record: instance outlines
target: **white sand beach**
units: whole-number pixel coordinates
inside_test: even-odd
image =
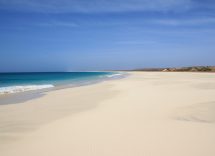
[[[22,102],[15,104],[0,105],[0,156],[215,156],[215,73],[187,73],[145,72],[131,72],[129,76],[123,79],[107,81],[91,85],[52,91],[45,93],[41,97]]]

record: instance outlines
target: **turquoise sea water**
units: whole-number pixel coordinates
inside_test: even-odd
[[[5,94],[21,92],[26,91],[42,89],[55,87],[58,86],[65,85],[86,84],[95,81],[100,81],[105,79],[109,79],[115,77],[117,77],[121,75],[120,73],[112,72],[54,72],[50,73],[0,73],[0,94]]]

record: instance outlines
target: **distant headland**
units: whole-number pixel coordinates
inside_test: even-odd
[[[131,70],[132,71],[156,71],[171,72],[215,72],[215,66],[193,66],[189,67],[185,67],[171,68],[143,68]]]

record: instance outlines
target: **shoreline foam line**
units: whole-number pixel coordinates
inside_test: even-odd
[[[42,89],[52,88],[56,86],[53,85],[51,84],[48,84],[44,85],[30,85],[16,86],[0,87],[0,95],[15,93],[23,92],[28,91],[30,91]]]

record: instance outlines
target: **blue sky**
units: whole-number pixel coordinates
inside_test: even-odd
[[[170,67],[200,65],[215,65],[215,1],[211,0],[90,0],[0,0],[0,72],[39,71],[69,71],[92,70],[129,69],[148,67]]]

